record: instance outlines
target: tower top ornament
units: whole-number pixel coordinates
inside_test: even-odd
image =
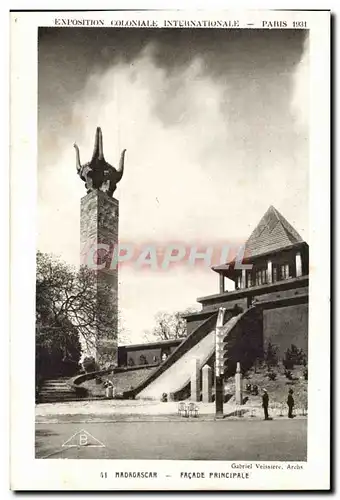
[[[76,151],[76,163],[77,173],[84,182],[88,193],[97,190],[107,193],[108,196],[112,197],[118,183],[122,178],[124,170],[124,166],[126,149],[122,151],[119,163],[118,169],[115,168],[105,160],[103,152],[103,140],[101,128],[97,127],[96,132],[94,149],[91,161],[82,165],[80,159],[80,154],[78,145],[75,142],[74,147]]]

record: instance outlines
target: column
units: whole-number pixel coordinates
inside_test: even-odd
[[[202,370],[202,400],[204,403],[208,403],[212,402],[212,371],[210,366],[209,365],[205,365]]]
[[[223,375],[216,375],[215,378],[215,417],[216,419],[223,418],[224,395],[224,380]]]
[[[221,295],[223,292],[224,294],[225,288],[225,280],[224,275],[220,273],[219,276],[219,287]]]
[[[299,252],[297,252],[295,257],[296,265],[296,277],[302,276],[302,262],[301,253]]]
[[[192,361],[191,383],[191,398],[190,396],[191,401],[195,402],[199,402],[200,398],[200,375],[199,360],[195,358]]]
[[[246,269],[242,269],[242,275],[241,284],[241,288],[246,288]]]
[[[242,405],[243,404],[242,383],[242,375],[241,371],[240,362],[237,362],[237,366],[235,376],[235,394],[236,404]]]
[[[273,281],[272,268],[272,261],[270,260],[268,260],[267,265],[267,280],[270,285]]]

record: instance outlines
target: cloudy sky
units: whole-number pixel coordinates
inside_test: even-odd
[[[302,30],[161,30],[74,28],[43,28],[39,34],[39,223],[38,249],[55,253],[71,264],[79,264],[80,199],[85,193],[85,187],[76,174],[73,142],[79,143],[82,163],[90,160],[92,153],[95,128],[102,126],[105,157],[112,165],[117,165],[121,150],[127,148],[125,174],[115,193],[120,202],[120,239],[138,245],[152,241],[162,245],[172,241],[208,245],[223,241],[236,243],[245,240],[272,203],[308,242],[308,43]],[[143,340],[143,331],[152,328],[154,314],[161,310],[170,311],[181,310],[194,305],[196,297],[218,292],[218,275],[203,267],[174,266],[168,271],[138,271],[124,266],[120,273],[120,307],[130,343]]]

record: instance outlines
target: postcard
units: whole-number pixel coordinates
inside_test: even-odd
[[[113,10],[109,11],[11,11],[11,488],[15,490],[220,491],[235,490],[329,490],[330,477],[330,11]]]

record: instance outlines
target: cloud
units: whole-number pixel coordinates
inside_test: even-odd
[[[77,140],[83,164],[91,158],[96,126],[102,126],[105,158],[116,167],[122,149],[127,148],[125,174],[115,193],[120,202],[120,240],[131,243],[181,241],[186,244],[198,240],[208,245],[222,239],[238,242],[246,238],[272,202],[280,210],[282,204],[289,209],[282,212],[289,219],[299,213],[294,206],[289,213],[290,201],[304,186],[304,177],[294,192],[291,179],[298,158],[284,157],[288,149],[282,139],[288,134],[271,132],[282,119],[280,111],[285,108],[285,94],[275,94],[276,82],[265,75],[262,84],[258,83],[253,93],[246,92],[251,82],[246,79],[232,86],[227,75],[214,79],[209,73],[204,58],[198,56],[180,70],[169,72],[156,64],[153,55],[154,47],[150,44],[134,62],[115,63],[105,70],[92,74],[72,105],[67,107],[67,115],[59,115],[64,126],[59,128],[57,145],[52,156],[48,144],[42,143],[39,153],[48,162],[39,172],[39,247],[42,251],[53,252],[75,265],[79,263],[79,227],[80,199],[85,193],[84,185],[76,174],[73,142]],[[120,305],[131,341],[140,341],[143,331],[152,327],[154,314],[160,310],[181,310],[193,305],[196,297],[218,292],[218,276],[208,269],[184,270],[179,268],[167,273],[139,273],[123,268],[120,274]],[[257,127],[257,117],[263,101],[274,123],[268,123],[269,131]],[[304,219],[294,218],[298,231]],[[306,169],[301,161],[301,172]]]
[[[53,163],[42,170],[40,181],[40,247],[58,254],[76,265],[79,257],[79,198],[85,194],[84,186],[76,174],[75,157],[72,145],[76,139],[80,149],[82,163],[89,160],[93,149],[95,126],[100,125],[103,131],[105,157],[111,164],[116,165],[122,148],[127,148],[125,173],[116,193],[120,201],[120,240],[135,243],[154,241],[167,243],[172,240],[191,241],[204,238],[216,238],[217,229],[206,225],[206,216],[212,216],[214,211],[215,186],[207,164],[200,161],[201,152],[214,147],[214,142],[225,134],[227,125],[219,106],[224,89],[205,76],[202,60],[198,58],[185,70],[169,79],[163,69],[156,68],[148,48],[134,64],[119,64],[100,74],[92,75],[78,101],[74,104],[72,120],[65,137],[59,137],[60,153]],[[217,281],[210,271],[202,271],[186,278],[186,286],[181,286],[182,293],[173,293],[180,280],[177,273],[169,275],[135,273],[123,269],[120,278],[120,304],[126,315],[127,328],[138,337],[143,330],[152,326],[153,315],[160,309],[174,310],[184,308],[194,303],[197,296],[210,292],[205,276],[209,272],[208,282]],[[201,276],[201,286],[197,286]],[[215,285],[210,290],[215,291]]]
[[[305,41],[302,56],[293,75],[293,86],[292,109],[294,116],[295,116],[298,128],[304,131],[308,130],[309,124],[310,88],[310,78],[309,69],[310,65],[309,46],[309,38],[307,37]]]

